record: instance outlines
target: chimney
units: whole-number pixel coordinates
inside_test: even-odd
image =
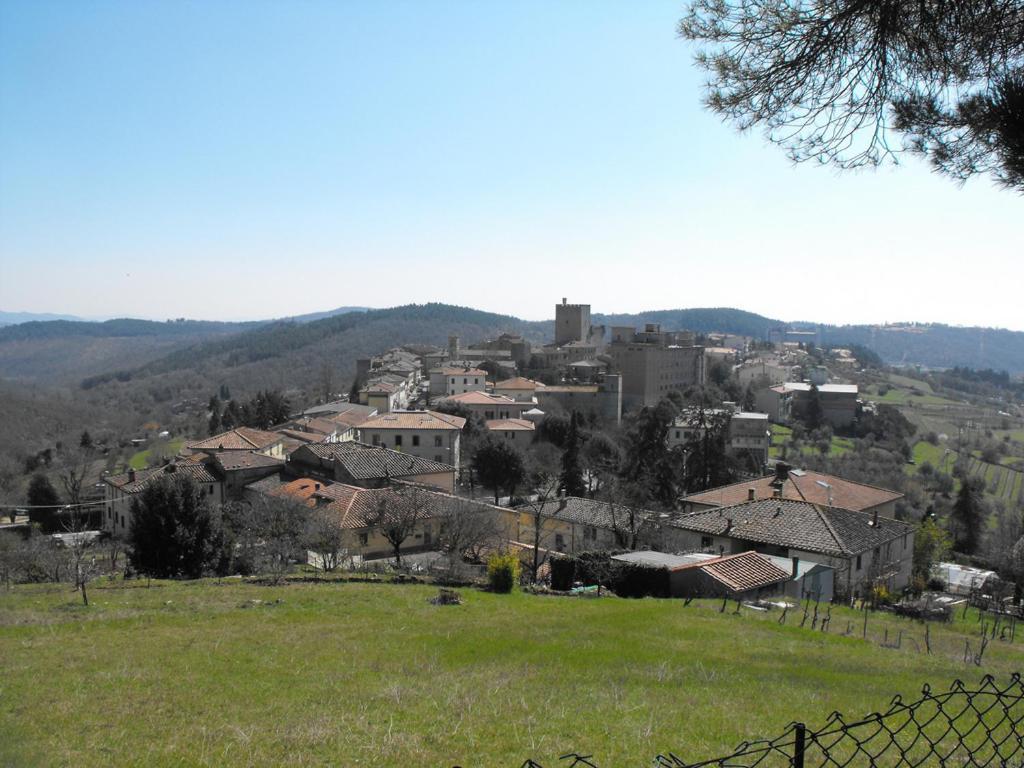
[[[790,465],[784,462],[777,462],[775,465],[775,479],[772,484],[778,484],[780,487],[788,478],[789,472],[791,468]]]
[[[321,487],[321,484],[318,482],[314,484],[314,489],[315,491],[319,491]]]
[[[878,523],[878,512],[876,508],[872,513],[872,519],[870,523],[871,527],[877,527]]]
[[[796,580],[798,573],[799,562],[799,557],[793,555],[792,560],[792,578]]]
[[[756,501],[756,489],[752,487],[748,489],[747,501]]]
[[[563,306],[567,305],[567,297],[563,297],[562,300],[562,304]]]
[[[134,483],[136,480],[136,470],[133,468],[129,468],[128,475],[128,479],[129,483]]]
[[[773,490],[773,498],[782,499],[782,487],[774,487]]]
[[[726,534],[730,533],[732,528],[732,518],[726,518],[726,525],[725,529],[723,533]]]

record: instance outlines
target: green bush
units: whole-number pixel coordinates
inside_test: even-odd
[[[510,593],[519,582],[521,564],[517,556],[510,553],[501,554],[496,552],[487,561],[488,582],[492,591],[500,593]]]

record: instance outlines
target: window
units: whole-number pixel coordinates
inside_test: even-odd
[[[443,440],[441,436],[435,436],[434,439],[434,447],[442,447],[443,445]]]
[[[364,532],[359,534],[359,539],[360,545],[364,547],[368,545],[368,533]]]
[[[856,571],[860,571],[862,567],[862,560],[861,555],[858,554],[856,560]]]
[[[465,385],[468,384],[468,378],[464,378],[463,380],[463,384]]]
[[[713,545],[713,538],[710,536],[701,536],[701,549],[710,549]]]
[[[412,438],[412,446],[417,448],[420,444],[420,436],[418,435],[413,435]]]
[[[372,444],[377,447],[380,443],[380,437],[377,433],[372,436]]]
[[[434,460],[438,462],[439,463],[443,463],[443,456],[439,454],[438,454],[434,456]]]
[[[564,538],[563,534],[558,533],[555,537],[555,544],[556,550],[560,552],[564,550]]]
[[[403,436],[401,435],[395,435],[394,438],[394,443],[395,447],[401,447],[403,443]]]

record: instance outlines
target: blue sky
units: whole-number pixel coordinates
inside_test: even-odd
[[[960,187],[907,157],[899,168],[844,174],[820,167],[793,166],[758,134],[740,134],[700,108],[702,74],[692,66],[692,49],[674,36],[681,3],[545,2],[68,2],[7,0],[0,4],[0,309],[112,315],[241,319],[289,315],[347,305],[386,306],[440,300],[537,319],[553,316],[553,304],[564,295],[604,312],[695,306],[734,306],[776,317],[841,323],[923,320],[1024,328],[1019,286],[1024,282],[1024,199],[980,178]]]

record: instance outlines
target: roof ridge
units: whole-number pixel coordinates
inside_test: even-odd
[[[847,553],[852,552],[843,539],[839,535],[825,513],[826,508],[829,510],[837,508],[813,504],[812,505],[822,521],[833,537],[841,551]]]

